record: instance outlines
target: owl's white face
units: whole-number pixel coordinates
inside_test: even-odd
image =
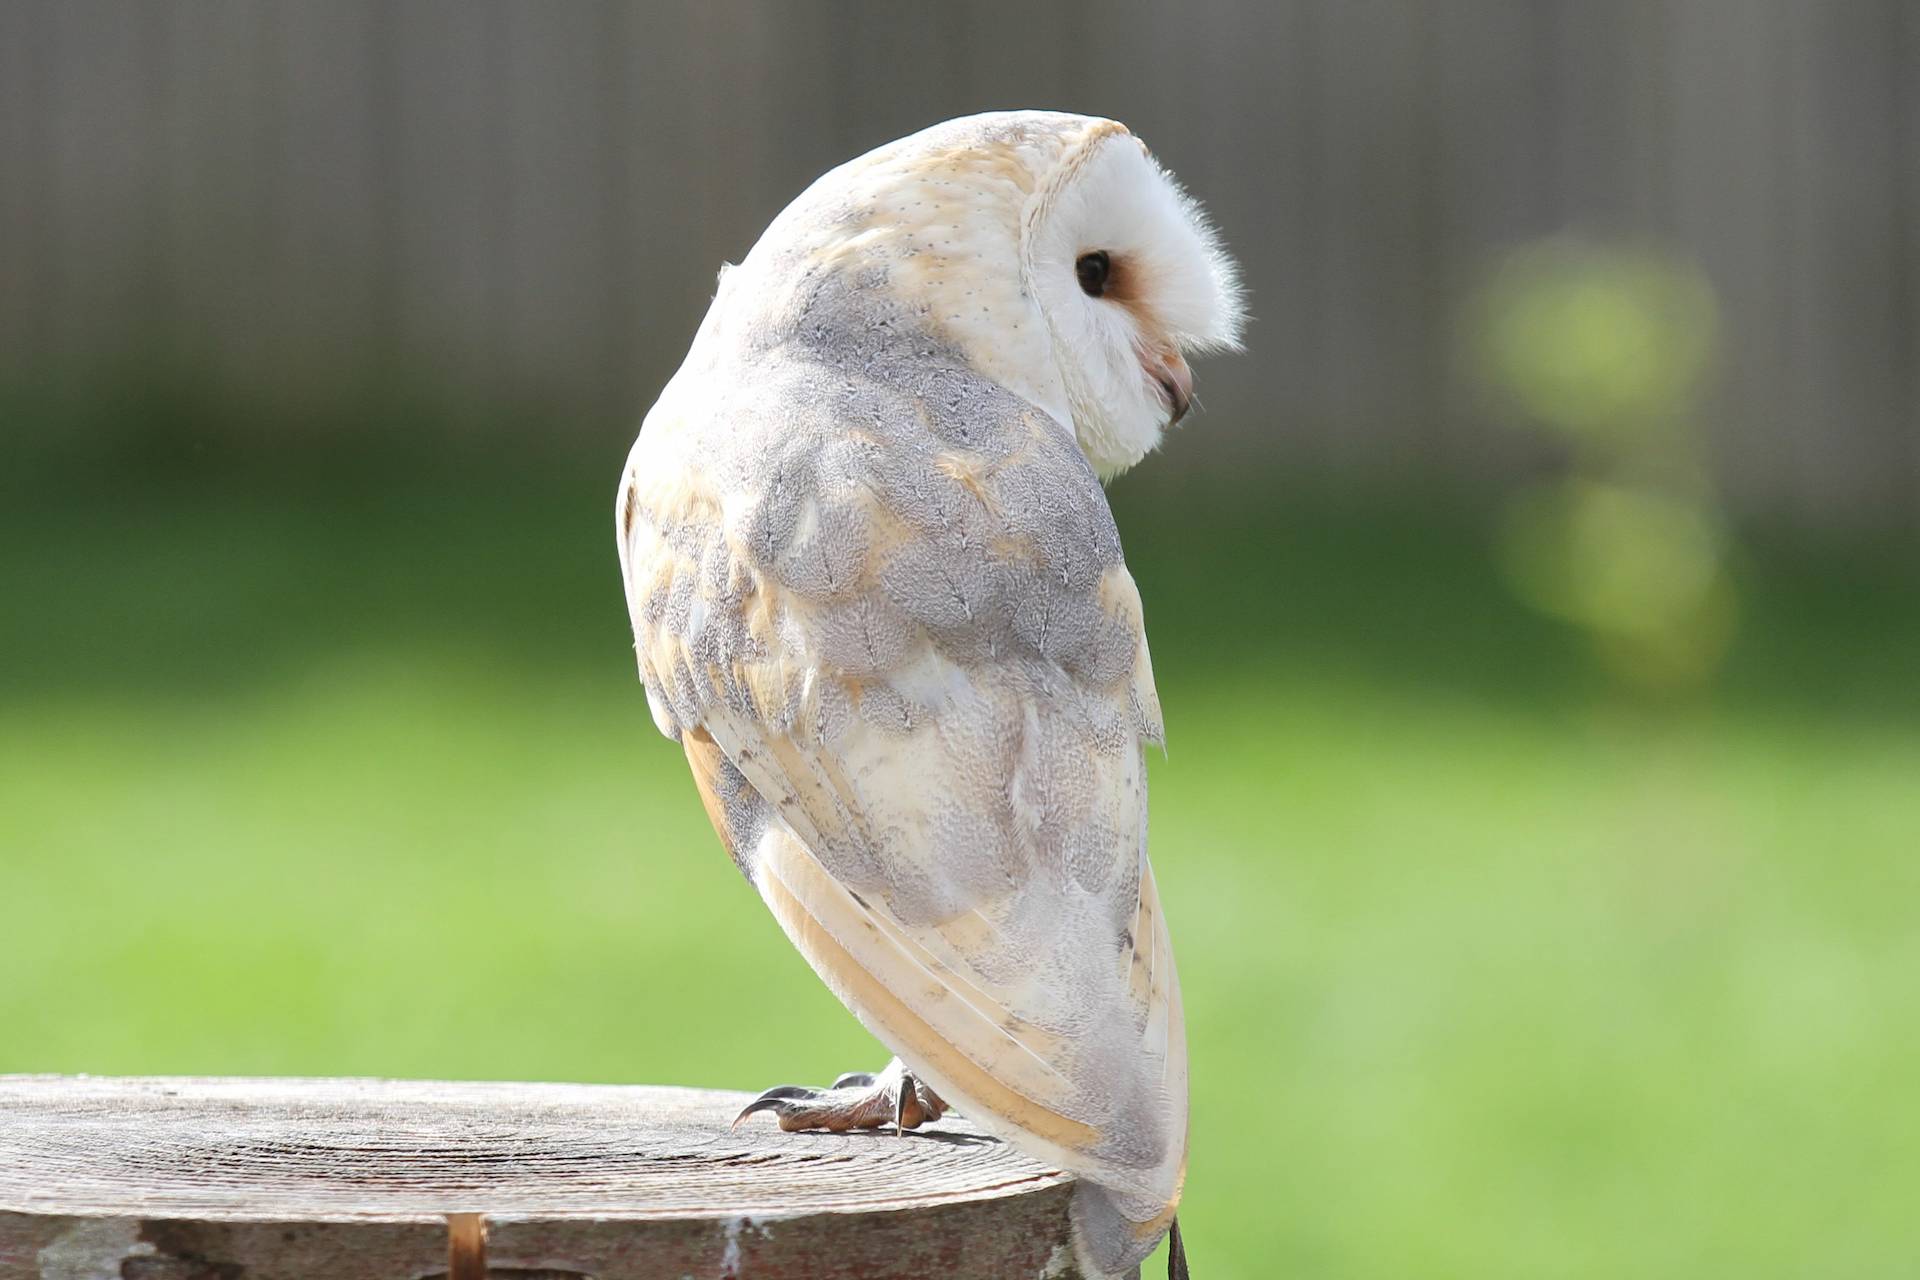
[[[1028,206],[1022,241],[1025,282],[1045,318],[1078,440],[1098,473],[1106,477],[1127,469],[1158,444],[1163,432],[1188,412],[1193,382],[1184,354],[1236,346],[1243,315],[1236,270],[1197,206],[1131,135],[1117,129],[1096,135],[1064,160]]]
[[[875,340],[889,334],[929,362],[918,374],[938,385],[936,352],[905,338],[910,328],[963,357],[975,371],[1038,407],[1069,431],[1102,478],[1137,463],[1191,404],[1192,379],[1184,354],[1235,345],[1242,317],[1236,272],[1198,207],[1122,125],[1108,119],[1049,112],[1003,112],[951,120],[876,149],[823,175],[777,218],[739,268],[729,271],[688,364],[805,335],[823,359],[872,377]],[[844,285],[837,302],[823,302],[826,280]],[[892,374],[913,388],[914,372]]]

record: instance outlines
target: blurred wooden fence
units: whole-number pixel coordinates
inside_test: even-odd
[[[1501,472],[1530,454],[1524,440],[1499,425],[1461,358],[1461,308],[1505,247],[1563,230],[1668,246],[1700,262],[1718,289],[1725,331],[1711,436],[1726,489],[1749,511],[1912,527],[1920,496],[1920,6],[1905,0],[1469,0],[1233,0],[1179,5],[1031,0],[929,5],[772,0],[647,5],[372,0],[5,0],[0,5],[0,379],[81,388],[131,359],[160,361],[259,407],[262,432],[288,409],[393,376],[539,411],[554,430],[619,441],[685,347],[720,260],[738,256],[786,199],[830,163],[940,117],[997,106],[1058,105],[1127,119],[1207,202],[1246,265],[1256,316],[1251,357],[1201,369],[1208,414],[1175,454],[1242,465],[1254,457],[1335,468]]]

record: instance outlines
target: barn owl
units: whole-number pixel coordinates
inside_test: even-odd
[[[1163,741],[1141,607],[1100,482],[1138,462],[1192,403],[1187,353],[1234,346],[1242,317],[1235,270],[1197,206],[1121,123],[1069,114],[1018,112],[960,118],[903,138],[826,173],[785,209],[738,266],[726,268],[686,359],[646,417],[617,492],[617,540],[641,677],[656,726],[680,744],[720,841],[819,977],[897,1057],[883,1072],[767,1091],[741,1117],[770,1110],[784,1129],[918,1126],[951,1106],[993,1134],[1077,1178],[1069,1216],[1078,1265],[1090,1276],[1126,1274],[1172,1229],[1187,1159],[1187,1057],[1176,967],[1147,849],[1146,745]]]

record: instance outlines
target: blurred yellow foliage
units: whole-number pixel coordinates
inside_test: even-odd
[[[1498,269],[1482,300],[1481,355],[1486,375],[1538,424],[1604,447],[1632,447],[1633,438],[1648,429],[1679,424],[1712,358],[1718,327],[1714,294],[1703,274],[1691,265],[1650,250],[1604,247],[1557,238],[1519,249]]]
[[[1692,409],[1712,362],[1718,325],[1714,292],[1698,268],[1654,251],[1555,239],[1519,249],[1498,268],[1480,299],[1475,332],[1481,370],[1535,426],[1572,444],[1566,475],[1525,490],[1510,506],[1501,536],[1501,558],[1512,588],[1529,606],[1588,631],[1604,664],[1626,683],[1649,688],[1690,688],[1710,681],[1734,632],[1737,599],[1727,566],[1730,543],[1704,463],[1704,443]]]
[[[1726,538],[1703,503],[1676,499],[1650,489],[1577,478],[1532,489],[1511,504],[1502,538],[1503,566],[1518,595],[1533,607],[1590,631],[1610,669],[1637,683],[1667,687],[1699,683],[1711,675],[1733,633],[1735,596],[1725,565]]]

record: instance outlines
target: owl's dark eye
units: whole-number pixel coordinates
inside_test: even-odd
[[[1076,261],[1076,274],[1081,288],[1088,296],[1097,298],[1102,296],[1106,289],[1111,265],[1108,253],[1104,251],[1095,251],[1080,256]]]

